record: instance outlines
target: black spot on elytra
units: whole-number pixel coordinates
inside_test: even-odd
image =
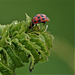
[[[36,22],[36,20],[33,21]]]
[[[42,20],[45,20],[45,18],[42,18]]]
[[[42,14],[41,17],[44,17]]]
[[[37,18],[40,19],[40,16]]]
[[[42,20],[38,20],[39,24],[41,21]]]

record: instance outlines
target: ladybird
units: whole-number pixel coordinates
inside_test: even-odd
[[[30,24],[29,29],[31,29],[34,25],[35,23],[36,25],[36,27],[38,23],[43,23],[43,26],[48,20],[49,22],[49,18],[44,14],[36,14],[38,15],[34,16]]]

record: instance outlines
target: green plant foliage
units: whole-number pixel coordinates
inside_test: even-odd
[[[6,25],[0,25],[0,73],[3,75],[14,75],[15,73],[15,69],[18,68],[19,68],[25,65],[25,63],[30,63],[29,68],[30,72],[34,69],[34,65],[40,62],[46,62],[48,59],[49,54],[50,56],[50,48],[52,48],[53,39],[54,39],[52,35],[48,32],[46,31],[47,29],[47,25],[42,28],[39,29],[39,31],[35,25],[32,29],[29,30],[29,26],[31,21],[31,19],[26,13],[26,21],[18,22],[19,21],[14,21],[10,24]],[[40,27],[39,25],[41,24],[38,24],[39,28]]]

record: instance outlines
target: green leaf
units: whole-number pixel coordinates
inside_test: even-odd
[[[29,17],[25,12],[26,18],[26,27],[25,32],[27,33],[29,31],[29,27],[31,22],[31,17]]]
[[[25,12],[26,18],[26,22],[29,24],[31,21],[31,17],[29,17]]]
[[[31,39],[32,42],[35,42],[39,47],[40,45],[42,52],[43,50],[48,57],[50,54],[50,52],[49,52],[45,42],[45,39],[41,33],[37,32],[31,32],[33,33],[29,33],[29,35]]]
[[[30,55],[31,56],[31,60],[32,64],[31,62],[29,69],[32,70],[34,66],[35,61],[34,57],[31,52],[27,49],[20,43],[19,42],[17,39],[15,39],[11,41],[15,44],[16,44],[21,48],[18,48],[26,53],[26,55]]]
[[[27,30],[26,22],[24,21],[22,21],[21,29],[20,29],[19,33],[26,32]]]
[[[46,45],[48,48],[48,49],[52,48],[53,44],[54,37],[48,32],[42,32],[42,34],[45,38]]]
[[[4,75],[13,75],[13,71],[8,68],[7,66],[0,62],[0,72]]]
[[[36,45],[34,43],[27,40],[23,40],[21,43],[25,45],[25,48],[29,50],[30,51],[31,51],[32,55],[34,55],[35,60],[36,64],[39,60],[39,55],[36,50],[38,48],[33,47]]]
[[[22,23],[19,23],[15,25],[14,26],[11,30],[12,34],[14,31],[19,31],[21,28]]]
[[[14,65],[12,60],[8,54],[6,50],[0,47],[0,61],[7,65],[10,69],[14,70]],[[4,59],[4,62],[3,62]],[[3,56],[3,55],[5,55]],[[2,58],[3,57],[3,58]]]
[[[14,41],[13,39],[13,43],[12,41],[16,55],[21,59],[21,61],[25,63],[26,61],[28,64],[29,60],[27,55],[18,41]],[[24,46],[24,45],[23,44],[23,46]]]
[[[17,68],[24,66],[23,62],[19,59],[21,58],[19,58],[11,47],[12,46],[8,46],[7,48],[7,52],[9,56],[10,56],[14,63],[16,69]]]

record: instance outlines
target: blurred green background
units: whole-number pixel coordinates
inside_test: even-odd
[[[35,67],[32,73],[29,72],[28,68],[28,64],[25,64],[27,65],[21,68],[17,69],[16,70],[16,75],[28,75],[32,74],[37,75],[43,74],[41,75],[48,75],[46,74],[50,75],[55,74],[55,75],[62,74],[67,75],[65,74],[70,75],[68,74],[73,75],[74,71],[74,1],[72,0],[0,0],[0,24],[8,24],[15,20],[16,20],[20,21],[25,20],[25,13],[26,13],[33,18],[36,14],[42,13],[47,15],[50,19],[52,21],[45,23],[49,25],[48,31],[50,31],[53,35],[55,39],[54,38],[53,47],[51,50],[51,56],[49,57],[49,61],[45,63],[38,63]]]

